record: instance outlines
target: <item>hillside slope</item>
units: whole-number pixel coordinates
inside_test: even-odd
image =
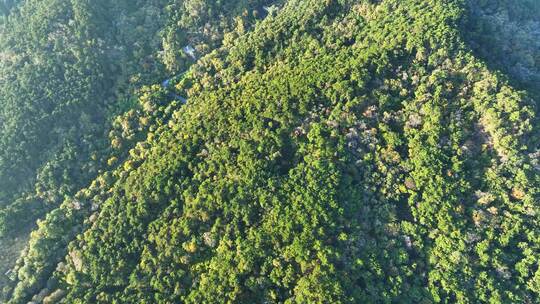
[[[16,266],[7,293],[11,303],[25,303],[31,299],[50,303],[535,303],[540,297],[539,161],[538,94],[538,49],[521,43],[523,56],[507,57],[505,51],[487,52],[506,32],[490,26],[494,10],[516,20],[503,0],[493,7],[456,0],[395,0],[373,1],[324,0],[290,0],[250,30],[239,30],[223,38],[223,47],[218,47],[173,81],[173,93],[189,97],[186,105],[175,100],[168,90],[158,85],[145,88],[139,96],[139,112],[123,116],[127,125],[144,125],[131,141],[129,155],[115,157],[119,165],[104,171],[87,187],[70,196],[39,223]],[[527,41],[538,34],[517,23]],[[534,2],[523,0],[516,3],[535,11]],[[536,24],[538,15],[532,14],[521,23]]]
[[[45,214],[59,207],[64,200],[73,196],[101,174],[118,166],[148,127],[149,119],[141,123],[130,121],[144,112],[136,99],[148,90],[145,85],[161,82],[188,68],[197,57],[220,45],[224,35],[235,35],[237,26],[246,31],[264,17],[262,6],[275,1],[256,1],[217,3],[213,1],[117,1],[53,0],[37,1],[2,1],[11,8],[9,14],[0,17],[0,236],[0,289],[9,289],[5,273],[12,267],[37,219],[44,219]],[[181,49],[188,45],[195,50],[189,55]],[[160,115],[158,110],[152,117]]]

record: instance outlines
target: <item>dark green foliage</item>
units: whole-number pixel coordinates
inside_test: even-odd
[[[523,63],[534,76],[537,66],[518,55],[505,61],[505,54],[487,50],[508,34],[491,28],[493,11],[505,13],[525,34],[522,51],[534,57],[535,48],[525,46],[534,33],[521,24],[535,21],[536,2],[519,1],[518,8],[505,1],[411,0],[360,1],[338,0],[290,0],[264,14],[263,2],[194,1],[169,2],[169,19],[163,21],[164,52],[154,58],[162,66],[145,74],[149,81],[162,70],[181,71],[194,60],[177,49],[191,43],[202,57],[168,86],[143,86],[136,94],[124,93],[120,102],[99,112],[110,125],[103,149],[98,149],[99,169],[90,185],[70,188],[56,200],[63,203],[40,221],[18,263],[7,291],[10,303],[25,303],[31,300],[52,303],[536,303],[540,297],[539,163],[539,136],[534,78],[521,78],[511,70],[515,62]],[[78,178],[63,165],[50,165],[42,168],[43,175],[64,176],[56,182],[38,183],[38,189],[60,189]],[[40,212],[38,199],[27,195],[11,203],[12,213]],[[58,157],[80,165],[66,147]],[[170,93],[188,97],[186,106]],[[147,82],[142,80],[125,86],[134,88]],[[6,228],[14,224],[0,214]],[[205,29],[190,35],[189,28]],[[214,37],[218,29],[228,33]],[[255,24],[261,14],[267,18]]]
[[[519,0],[517,1],[469,1],[469,12],[465,35],[472,48],[483,58],[487,60],[495,68],[500,69],[512,76],[514,82],[527,88],[538,94],[540,90],[538,84],[540,80],[540,17],[538,13],[540,9],[540,2],[533,0]]]
[[[186,59],[171,63],[163,58],[164,36],[177,19],[191,13],[183,9],[171,10],[176,1],[70,1],[60,0],[30,1],[23,2],[0,22],[0,106],[0,238],[11,244],[15,238],[26,239],[26,234],[36,221],[84,188],[101,173],[122,164],[131,149],[160,123],[167,122],[172,112],[165,107],[178,107],[177,101],[172,100],[172,94],[155,88],[141,91],[159,95],[150,98],[141,96],[141,104],[136,103],[142,85],[160,82],[168,77],[165,71],[166,64],[171,64],[183,71],[194,62],[179,49],[174,54]],[[238,5],[224,14],[214,14],[217,20],[210,26],[199,23],[186,24],[182,29],[187,37],[203,43],[210,38],[198,34],[210,29],[214,32],[212,47],[217,47],[225,34],[233,29],[236,18],[245,9],[260,9],[261,3],[255,1]],[[56,251],[36,255],[42,262],[54,264]],[[201,4],[216,12],[229,5],[210,2]],[[36,270],[35,277],[50,275],[50,267]],[[0,261],[6,269],[12,267],[14,261],[10,258]],[[197,57],[209,51],[195,44]],[[248,30],[257,20],[253,16],[243,30]],[[0,285],[6,285],[7,277],[0,276]],[[45,221],[42,230],[56,224]]]
[[[260,9],[261,2],[238,4],[233,8],[226,4],[209,4],[194,1],[191,5],[201,6],[200,16],[183,8],[173,11],[172,7],[181,5],[173,1],[112,1],[104,0],[96,2],[55,0],[24,2],[3,27],[4,34],[0,40],[0,78],[3,84],[0,88],[1,103],[0,121],[2,125],[0,132],[0,210],[23,196],[36,194],[41,198],[43,211],[58,206],[64,195],[71,195],[95,178],[109,157],[107,136],[111,131],[109,123],[117,115],[131,110],[135,93],[142,85],[159,82],[165,77],[165,67],[172,64],[179,70],[184,70],[192,63],[181,50],[181,46],[192,43],[198,55],[206,54],[209,48],[198,45],[210,41],[214,49],[223,38],[223,34],[233,30],[234,23],[245,22],[234,18],[247,10]],[[166,34],[178,20],[188,16],[217,21],[212,26],[191,20],[176,30],[190,38],[173,50],[168,50]],[[166,59],[168,51],[185,59]],[[211,38],[202,35],[207,29],[215,32]],[[243,30],[248,29],[257,19],[251,18]],[[205,15],[225,9],[228,14]],[[29,217],[28,224],[36,218]]]

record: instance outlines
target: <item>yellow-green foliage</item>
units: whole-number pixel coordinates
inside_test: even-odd
[[[475,36],[466,33],[472,6],[460,0],[289,0],[252,28],[244,27],[249,11],[234,19],[235,30],[224,37],[224,45],[201,59],[173,87],[189,97],[186,105],[174,100],[162,86],[141,88],[138,107],[114,120],[109,137],[118,152],[110,152],[112,171],[103,174],[85,190],[68,199],[40,225],[19,265],[10,303],[24,303],[48,284],[62,303],[535,303],[540,296],[538,261],[540,257],[539,197],[537,103],[534,91],[518,90],[512,77],[496,69],[470,43]],[[166,33],[167,68],[175,70],[174,41],[183,39],[180,32]],[[204,1],[181,2],[197,12],[204,9]],[[202,21],[192,16],[181,19],[179,27]],[[212,39],[200,48],[211,48]]]

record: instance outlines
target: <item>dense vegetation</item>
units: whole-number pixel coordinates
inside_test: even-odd
[[[137,97],[147,90],[143,86],[157,83],[190,66],[195,58],[218,46],[224,34],[234,32],[240,23],[246,31],[265,15],[257,13],[267,1],[257,1],[232,3],[216,3],[212,1],[99,1],[95,2],[55,0],[39,1],[27,0],[17,7],[10,1],[10,9],[0,27],[0,125],[0,244],[8,253],[1,256],[0,271],[3,275],[13,263],[13,257],[21,247],[19,243],[13,243],[12,239],[25,239],[33,223],[87,185],[101,173],[117,166],[134,144],[143,137],[139,132],[150,128],[148,118],[142,117],[142,112],[151,111],[138,103]],[[192,58],[180,48],[170,49],[170,33],[183,34],[182,39],[174,42],[196,49]],[[0,285],[6,286],[5,277],[0,276]],[[139,117],[142,123],[133,124]]]
[[[135,7],[127,1],[27,0],[11,13],[1,29],[6,34],[0,38],[0,124],[0,234],[14,252],[27,242],[16,263],[5,258],[5,269],[14,267],[3,284],[7,303],[264,303],[534,303],[540,299],[540,255],[538,85],[540,81],[540,9],[537,1],[384,0],[380,1],[325,0],[251,1],[142,1]],[[36,219],[40,219],[27,241],[26,232]],[[181,49],[192,45],[197,57]],[[169,86],[160,81],[171,78]]]
[[[151,1],[140,1],[135,5],[130,1],[98,1],[91,4],[81,1],[26,1],[3,28],[5,33],[0,40],[1,56],[1,78],[4,84],[0,89],[3,107],[0,117],[3,127],[0,134],[0,208],[16,202],[13,207],[36,213],[47,204],[57,204],[64,196],[79,189],[95,177],[103,162],[102,157],[107,155],[109,127],[102,128],[117,114],[130,109],[135,103],[133,93],[143,85],[158,82],[167,77],[166,67],[173,66],[184,71],[193,61],[180,48],[170,49],[170,32],[184,33],[184,37],[175,41],[184,45],[192,45],[203,55],[211,45],[216,47],[219,34],[208,37],[206,31],[221,33],[230,31],[238,24],[253,22],[250,18],[235,17],[248,8],[255,9],[257,3],[222,5],[201,1],[192,1],[191,6],[200,7],[194,11],[187,2]],[[28,202],[28,193],[35,194],[44,202]],[[206,16],[215,11],[227,12],[231,15]],[[7,230],[0,219],[0,233]],[[204,23],[199,20],[212,20],[216,24]],[[179,9],[180,3],[188,7]]]

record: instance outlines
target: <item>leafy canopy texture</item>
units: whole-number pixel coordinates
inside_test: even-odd
[[[13,268],[4,290],[7,303],[209,303],[537,303],[540,299],[540,131],[538,127],[539,27],[540,8],[537,1],[384,0],[380,1],[326,0],[291,0],[279,2],[180,1],[163,5],[171,11],[156,28],[162,42],[146,42],[156,67],[143,73],[135,64],[124,75],[138,75],[140,81],[124,81],[109,89],[113,97],[128,96],[132,102],[120,103],[112,99],[113,107],[67,101],[81,116],[87,110],[106,120],[110,133],[104,137],[87,125],[75,130],[102,140],[104,148],[96,147],[95,174],[85,175],[42,215]],[[100,95],[120,71],[107,64],[82,67],[82,74]],[[17,126],[27,116],[17,116],[5,122],[10,127],[1,138],[9,147],[23,135],[49,131],[25,125],[31,132]],[[19,154],[6,150],[1,169],[22,176],[32,168],[15,166]],[[104,22],[88,21],[92,26],[110,27],[106,4],[87,4]],[[47,118],[55,109],[32,105],[11,104],[22,115],[36,107]],[[1,198],[11,202],[21,190],[0,184]],[[201,55],[196,61],[181,50],[188,40]],[[77,166],[93,158],[75,152],[71,162]],[[169,85],[160,85],[159,76],[174,73]],[[139,59],[138,55],[125,55],[125,62]],[[84,45],[81,50],[105,59]],[[5,103],[20,100],[13,92]],[[51,75],[51,87],[59,80]],[[186,96],[186,104],[175,96]],[[60,9],[66,2],[57,0]]]

